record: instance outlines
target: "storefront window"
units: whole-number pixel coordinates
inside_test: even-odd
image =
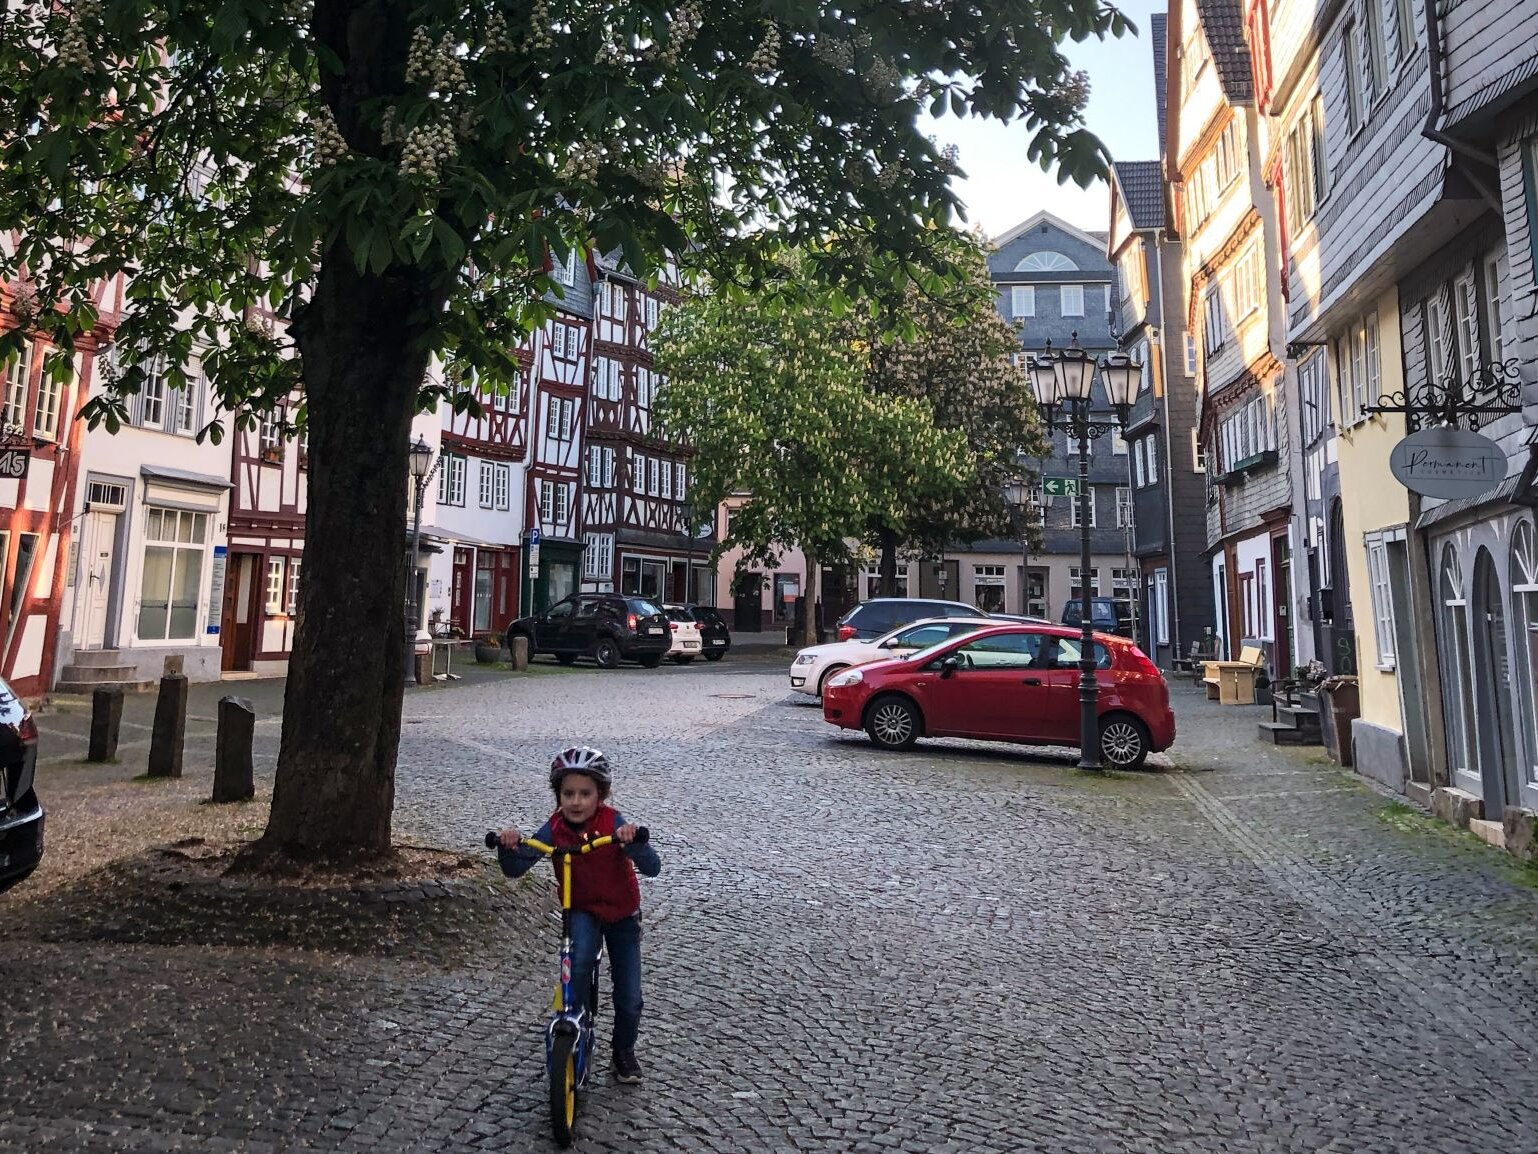
[[[196,636],[202,564],[206,531],[206,514],[153,507],[147,510],[144,557],[137,634],[141,640],[189,640]]]
[[[1005,580],[1003,565],[991,566],[978,565],[974,567],[975,603],[980,610],[988,613],[1005,612]]]
[[[1511,557],[1511,577],[1516,648],[1513,656],[1516,698],[1514,714],[1519,720],[1523,733],[1525,777],[1528,782],[1538,786],[1538,545],[1532,520],[1519,523],[1513,538]]]

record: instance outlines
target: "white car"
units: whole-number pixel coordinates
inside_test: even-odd
[[[908,655],[955,637],[984,627],[1004,623],[998,618],[976,617],[947,617],[911,622],[875,639],[865,640],[856,639],[819,645],[800,650],[790,668],[790,683],[793,690],[820,698],[823,686],[829,677],[852,666]]]
[[[665,605],[662,610],[669,620],[671,635],[671,646],[666,655],[676,664],[687,664],[702,654],[702,636],[699,624],[688,610],[678,605]]]

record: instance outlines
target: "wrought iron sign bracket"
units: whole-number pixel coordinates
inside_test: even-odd
[[[1451,376],[1440,382],[1432,381],[1404,391],[1381,395],[1375,404],[1363,406],[1368,414],[1397,413],[1405,415],[1408,430],[1414,432],[1423,427],[1440,425],[1478,432],[1482,425],[1503,416],[1521,412],[1521,379],[1518,362],[1515,358],[1479,367],[1465,383]]]

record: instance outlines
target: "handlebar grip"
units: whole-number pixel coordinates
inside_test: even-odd
[[[637,828],[632,845],[640,845],[649,842],[649,828],[642,826]]]
[[[496,831],[488,831],[485,836],[484,843],[488,849],[496,849],[499,845],[499,838]]]

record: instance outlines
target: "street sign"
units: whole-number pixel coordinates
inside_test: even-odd
[[[536,559],[537,557],[537,549],[541,542],[541,536],[539,528],[531,528],[529,535],[530,546],[535,552]]]
[[[1401,439],[1391,451],[1389,462],[1391,472],[1406,488],[1426,496],[1450,499],[1479,496],[1496,487],[1507,476],[1508,458],[1490,438],[1468,430],[1444,427],[1424,428]]]
[[[1077,478],[1048,477],[1043,479],[1043,491],[1045,496],[1079,496],[1079,487]]]
[[[531,569],[537,571],[540,560],[540,546],[537,540],[530,547],[528,551],[528,563]]]

